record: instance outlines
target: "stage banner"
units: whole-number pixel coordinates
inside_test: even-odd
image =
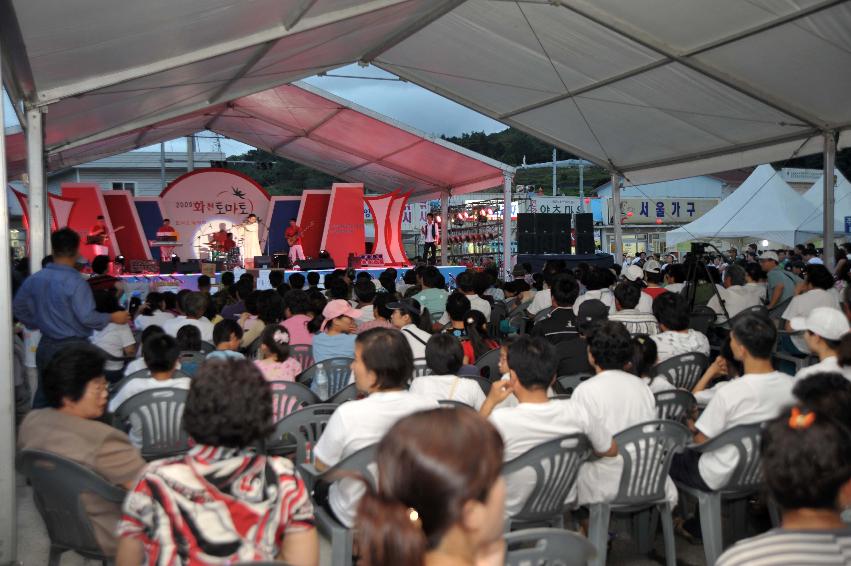
[[[389,264],[392,260],[388,248],[388,241],[393,240],[389,232],[392,228],[391,223],[388,222],[388,214],[391,202],[398,195],[399,191],[378,196],[363,197],[367,206],[371,217],[374,218],[374,242],[372,250],[372,254],[380,254]]]
[[[316,190],[312,189],[302,191],[301,202],[298,212],[297,223],[302,229],[303,251],[307,258],[316,258],[321,248],[326,216],[328,212],[331,195],[331,190]]]
[[[179,235],[175,253],[182,259],[207,257],[209,236],[219,230],[219,225],[223,223],[228,231],[232,231],[237,244],[241,247],[241,235],[230,227],[244,222],[249,214],[256,214],[261,223],[259,234],[261,251],[265,243],[268,227],[264,224],[269,209],[270,197],[266,191],[250,177],[228,169],[209,168],[186,173],[172,182],[160,195],[160,204],[164,219],[168,217]]]
[[[365,253],[365,238],[364,221],[362,213],[364,201],[363,184],[357,183],[334,183],[332,187],[331,196],[322,239],[321,248],[327,250],[333,260],[338,267],[347,265],[348,254],[352,253],[359,256]]]
[[[138,259],[152,260],[152,256],[138,215],[133,200],[132,193],[125,191],[111,191],[102,193],[111,223],[116,230],[116,241],[121,254],[125,256],[125,260]],[[116,229],[120,226],[121,230]]]
[[[86,183],[61,183],[61,188],[63,200],[69,203],[73,200],[67,220],[67,226],[80,234],[81,238],[80,254],[91,262],[96,254],[95,247],[85,243],[90,230],[95,224],[99,215],[104,216],[107,232],[109,236],[108,247],[108,253],[113,258],[119,254],[114,228],[104,201],[103,192],[99,185]]]

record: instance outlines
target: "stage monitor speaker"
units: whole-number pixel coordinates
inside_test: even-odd
[[[178,266],[178,272],[182,274],[194,274],[201,273],[201,267],[199,262],[196,260],[194,261],[180,262]]]
[[[164,274],[169,274],[173,273],[177,271],[177,265],[170,261],[166,262],[159,262],[159,273]]]
[[[575,214],[576,232],[576,246],[578,255],[590,255],[595,253],[594,228],[593,215],[589,213]]]
[[[301,271],[333,270],[335,266],[333,259],[329,258],[323,259],[306,259],[295,262]]]
[[[526,213],[519,213],[517,216],[518,253],[525,254],[530,254],[539,253],[538,248],[538,241],[536,233],[535,220],[537,215]]]
[[[272,256],[264,255],[260,256],[254,256],[254,265],[253,263],[255,269],[267,269],[272,267]]]

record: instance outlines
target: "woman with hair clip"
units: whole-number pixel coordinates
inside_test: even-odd
[[[463,565],[492,566],[504,564],[505,544],[502,538],[505,486],[501,473],[504,445],[497,430],[475,411],[462,409],[437,409],[414,414],[399,421],[383,438],[377,452],[378,490],[369,490],[362,499],[358,508],[356,537],[362,566],[448,566]]]
[[[286,329],[276,324],[267,324],[260,337],[261,341],[259,348],[261,359],[254,362],[256,366],[261,372],[266,380],[270,382],[293,382],[298,374],[302,372],[302,367],[298,360],[289,357],[289,335]]]
[[[637,334],[632,336],[632,341],[634,349],[631,372],[643,380],[654,394],[665,391],[677,389],[662,375],[653,375],[653,370],[658,362],[657,348],[655,342],[646,334]]]
[[[803,406],[794,406],[770,423],[763,432],[761,445],[762,469],[769,492],[782,509],[782,526],[755,537],[741,541],[725,552],[716,562],[717,566],[735,566],[753,564],[768,566],[794,564],[846,565],[851,563],[851,528],[841,520],[841,510],[851,505],[851,432],[841,423],[825,413],[813,411]],[[843,413],[851,412],[851,406],[846,406]]]
[[[479,310],[471,310],[466,313],[464,319],[464,327],[467,338],[461,341],[461,345],[464,352],[464,363],[470,365],[486,353],[500,346],[499,342],[490,337],[488,330],[488,322],[485,316]]]

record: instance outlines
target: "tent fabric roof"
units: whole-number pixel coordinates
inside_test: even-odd
[[[666,233],[666,242],[668,246],[692,240],[750,238],[765,239],[791,246],[818,236],[818,232],[805,232],[798,228],[814,207],[788,185],[770,165],[760,165],[733,193],[702,217],[686,225]]]
[[[420,200],[437,196],[448,188],[455,194],[465,194],[503,185],[503,172],[514,173],[514,168],[435,137],[422,133],[307,84],[301,83],[279,87],[121,134],[108,139],[53,152],[49,155],[48,168],[54,170],[186,135],[208,128],[225,136],[277,154],[347,180],[364,183],[368,188],[387,192],[401,188],[413,190],[413,198]],[[25,135],[18,133],[9,145],[10,171],[13,175],[25,170]]]
[[[835,235],[845,236],[845,217],[851,216],[851,184],[836,168],[835,177],[834,197],[835,201],[834,230]],[[823,174],[802,197],[815,208],[803,220],[800,229],[804,231],[823,233],[823,219],[824,209],[823,188],[824,178]]]
[[[370,62],[401,77],[625,175],[628,183],[648,183],[738,168],[821,151],[823,130],[840,130],[839,148],[851,145],[851,108],[845,96],[851,87],[851,39],[851,4],[846,0],[634,0],[367,0],[182,0],[179,4],[162,0],[116,5],[112,0],[81,0],[70,4],[48,0],[11,0],[0,4],[0,39],[7,62],[3,79],[13,100],[49,106],[46,146],[49,151],[69,150],[212,107],[356,61]]]

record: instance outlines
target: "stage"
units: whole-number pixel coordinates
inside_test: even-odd
[[[186,274],[173,273],[175,274],[136,274],[120,276],[125,285],[127,294],[138,296],[144,299],[148,292],[154,290],[162,292],[170,291],[175,292],[185,289],[198,291],[197,282],[202,273]],[[269,274],[273,271],[283,272],[287,282],[293,273],[300,273],[306,276],[307,271],[300,271],[280,269],[254,269],[246,270],[239,268],[233,270],[236,280],[245,272],[254,274],[257,290],[271,289],[269,282]],[[446,279],[448,286],[454,288],[457,275],[466,270],[466,266],[437,266]],[[356,272],[367,272],[376,280],[385,267],[371,269],[357,269]],[[320,286],[324,286],[324,276],[335,271],[332,269],[314,271],[320,274]],[[216,272],[212,293],[216,292],[222,273]],[[397,267],[399,279],[410,267]]]

